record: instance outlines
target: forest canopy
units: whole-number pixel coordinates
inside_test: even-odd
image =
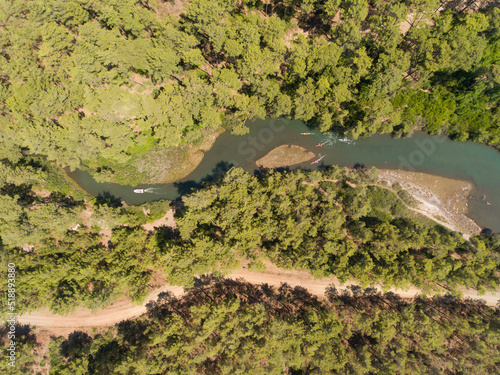
[[[28,308],[50,307],[54,312],[67,313],[81,304],[95,310],[124,294],[141,302],[156,272],[165,274],[171,284],[192,284],[193,276],[209,272],[221,275],[239,266],[239,262],[248,259],[256,270],[267,260],[285,268],[302,268],[319,277],[336,275],[342,282],[352,278],[364,285],[381,282],[385,287],[414,285],[427,291],[443,284],[455,291],[460,284],[483,291],[498,285],[499,237],[478,236],[467,242],[458,235],[410,213],[401,197],[374,184],[374,172],[348,172],[337,168],[319,172],[272,173],[258,177],[234,168],[222,179],[184,198],[177,214],[178,230],[145,231],[141,226],[166,212],[168,201],[140,207],[126,206],[105,197],[92,198],[73,186],[60,167],[87,168],[97,179],[130,183],[142,180],[148,172],[137,169],[139,160],[166,152],[182,152],[225,129],[238,134],[246,132],[246,119],[269,116],[292,116],[324,130],[350,132],[356,136],[378,133],[409,134],[417,129],[498,145],[499,44],[500,10],[490,6],[473,13],[457,5],[427,1],[302,1],[282,2],[195,0],[190,2],[73,0],[72,1],[0,1],[0,211],[1,255],[15,260],[26,282],[18,294]]]
[[[492,374],[499,372],[500,311],[476,301],[460,301],[448,297],[420,298],[408,302],[393,294],[381,294],[355,287],[341,294],[331,289],[326,300],[319,300],[302,289],[283,285],[277,289],[228,280],[221,280],[209,283],[200,279],[200,284],[178,299],[166,294],[150,306],[147,314],[139,318],[124,321],[114,327],[96,332],[76,331],[68,337],[52,337],[48,351],[36,344],[34,331],[24,333],[18,348],[23,360],[18,373],[27,373],[34,367],[49,369],[55,375],[78,374],[270,374],[385,374],[400,373],[423,374],[454,374],[459,373]]]
[[[4,195],[0,229],[3,247],[0,257],[3,261],[15,263],[18,277],[23,281],[15,291],[20,313],[47,308],[58,314],[67,314],[82,306],[94,310],[102,308],[125,295],[137,303],[142,303],[159,278],[173,285],[192,286],[197,276],[207,274],[218,276],[229,274],[244,263],[252,270],[262,270],[269,261],[281,268],[306,270],[318,278],[336,276],[341,283],[353,280],[361,286],[380,285],[385,289],[415,287],[425,292],[446,291],[458,296],[462,286],[482,291],[495,289],[499,285],[500,257],[500,236],[476,236],[467,241],[459,233],[450,231],[410,209],[412,203],[404,192],[379,183],[376,169],[349,170],[340,166],[318,171],[269,172],[257,177],[234,167],[222,177],[183,197],[181,202],[176,202],[176,228],[161,227],[149,232],[142,225],[164,215],[170,202],[157,202],[140,206],[124,206],[101,197],[87,202],[56,194],[43,198],[26,187],[23,195],[19,197],[19,187],[11,186],[10,195]]]
[[[63,168],[88,170],[96,180],[133,185],[151,180],[159,161],[186,161],[189,155],[207,149],[221,131],[245,135],[254,118],[290,116],[322,131],[333,131],[359,138],[381,132],[405,137],[418,130],[488,144],[500,149],[500,8],[487,0],[480,9],[474,1],[400,0],[32,0],[0,0],[0,260],[17,264],[16,308],[19,313],[47,308],[55,314],[67,314],[82,306],[96,311],[125,296],[139,304],[160,281],[192,288],[182,300],[165,295],[150,307],[147,315],[92,334],[81,332],[53,341],[44,359],[54,374],[236,373],[353,373],[499,373],[500,312],[479,302],[456,300],[462,286],[482,291],[498,288],[500,269],[500,236],[474,236],[469,241],[412,211],[408,194],[378,182],[376,170],[333,167],[316,171],[268,171],[251,175],[236,167],[175,202],[177,227],[146,228],[172,207],[166,200],[132,207],[109,196],[90,197],[68,178]],[[341,283],[354,279],[360,286],[342,295],[330,289],[326,300],[319,300],[300,288],[270,288],[219,279],[245,262],[251,270],[261,270],[269,261],[282,268],[307,270],[315,277],[336,276]],[[30,327],[18,327],[18,370],[23,374],[33,369],[38,342]],[[379,295],[365,288],[376,283],[385,289],[414,286],[425,292],[447,289],[453,296],[404,301],[393,294]],[[5,282],[2,278],[0,295],[5,304]]]
[[[403,288],[412,285],[426,291],[444,285],[451,290],[463,285],[481,290],[497,288],[500,265],[500,237],[476,236],[467,242],[459,233],[450,231],[410,210],[404,199],[391,189],[378,184],[377,170],[349,171],[338,166],[321,171],[274,172],[257,177],[238,169],[231,169],[219,182],[182,198],[185,207],[176,213],[180,241],[165,250],[170,262],[164,263],[171,283],[188,284],[193,276],[206,272],[225,273],[237,259],[251,260],[249,267],[262,268],[264,261],[270,261],[282,268],[308,270],[315,277],[335,276],[342,282],[354,279],[363,286],[380,284],[388,288],[393,286]]]
[[[246,132],[245,120],[255,118],[287,116],[302,120],[324,131],[334,130],[358,137],[378,133],[411,134],[415,129],[447,134],[458,140],[470,139],[500,147],[500,113],[498,109],[500,89],[500,10],[493,5],[472,13],[473,5],[433,1],[365,1],[301,0],[281,2],[201,0],[169,2],[154,0],[143,1],[61,0],[36,1],[2,0],[0,4],[0,139],[4,161],[14,163],[24,154],[41,155],[63,167],[88,169],[98,180],[132,184],[148,179],[148,172],[139,166],[140,159],[174,150],[187,152],[186,145],[199,144],[208,133],[216,134],[222,127],[237,134]]]

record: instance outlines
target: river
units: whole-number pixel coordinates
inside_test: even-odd
[[[67,173],[83,188],[92,195],[110,195],[123,200],[129,204],[137,204],[162,199],[173,200],[197,187],[202,181],[222,174],[232,166],[239,166],[250,172],[256,169],[255,161],[276,147],[285,144],[299,145],[317,154],[317,157],[325,156],[320,163],[312,165],[308,162],[292,167],[294,168],[313,169],[321,166],[334,164],[351,167],[357,164],[387,169],[400,169],[421,172],[469,181],[474,185],[468,204],[469,209],[468,216],[475,220],[478,225],[484,228],[490,228],[495,232],[500,232],[500,152],[490,147],[470,142],[462,142],[452,141],[444,136],[432,136],[422,133],[418,133],[407,139],[395,139],[388,135],[375,135],[371,137],[350,142],[341,141],[334,134],[326,135],[309,128],[301,121],[282,119],[253,120],[249,125],[251,132],[243,137],[225,133],[221,135],[199,165],[189,176],[175,183],[159,185],[144,185],[133,187],[110,183],[98,183],[86,172],[79,170]],[[135,188],[149,188],[150,193],[138,194],[132,193]],[[314,147],[319,143],[327,142],[321,147]],[[307,132],[314,133],[309,135],[300,135]]]

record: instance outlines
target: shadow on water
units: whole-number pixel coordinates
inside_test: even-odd
[[[207,183],[215,181],[223,177],[235,164],[225,161],[221,161],[215,165],[211,172],[204,177],[198,182],[193,180],[182,181],[173,183],[173,185],[177,190],[178,194],[181,196],[192,193],[201,188]]]
[[[113,207],[120,207],[123,205],[121,199],[115,196],[109,192],[105,191],[97,196],[96,199],[96,205],[105,205]]]
[[[375,167],[391,170],[401,169],[445,177],[456,180],[465,180],[473,183],[473,190],[468,199],[468,216],[474,219],[478,225],[484,228],[490,228],[495,232],[500,231],[500,153],[493,148],[470,142],[455,142],[440,136],[431,136],[421,133],[416,133],[410,138],[395,139],[387,135],[377,135],[354,142],[341,139],[346,135],[334,134],[324,134],[309,128],[302,122],[271,119],[253,121],[250,133],[242,137],[224,133],[219,137],[211,150],[206,153],[198,168],[183,180],[172,184],[154,184],[136,187],[154,189],[154,194],[133,194],[134,187],[109,183],[97,183],[88,172],[79,170],[67,173],[86,191],[105,200],[118,201],[111,193],[130,204],[140,204],[145,202],[166,199],[171,201],[200,189],[207,182],[217,180],[234,165],[238,165],[246,171],[257,176],[267,172],[256,169],[255,161],[273,149],[282,145],[296,145],[302,147],[320,157],[319,152],[328,152],[324,159],[313,165],[305,162],[289,168],[278,168],[279,172],[293,171],[302,169],[308,171],[322,169],[329,165],[337,165],[360,169]],[[318,143],[325,143],[325,150],[316,147]]]
[[[193,180],[187,180],[189,181],[175,182],[174,181],[173,186],[177,189],[177,193],[181,196],[192,193],[193,192],[201,188],[201,184]]]
[[[222,162],[217,163],[214,169],[205,177],[201,180],[202,184],[204,182],[211,182],[216,180],[220,178],[228,172],[234,165],[233,163],[224,161],[220,161]]]

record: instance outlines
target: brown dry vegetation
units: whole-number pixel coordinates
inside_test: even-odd
[[[214,129],[205,131],[202,141],[199,145],[191,146],[185,145],[177,148],[163,149],[152,151],[145,154],[136,164],[138,173],[145,173],[147,176],[145,183],[168,183],[177,181],[190,174],[201,162],[206,151],[210,150],[217,138],[222,133],[221,129]]]

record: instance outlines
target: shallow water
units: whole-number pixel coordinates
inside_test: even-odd
[[[296,144],[316,153],[318,158],[325,155],[320,163],[313,165],[307,162],[292,168],[311,169],[334,164],[352,167],[357,164],[389,169],[401,169],[426,173],[470,181],[474,186],[469,202],[469,215],[478,225],[500,232],[500,152],[490,147],[469,142],[460,142],[452,141],[443,136],[430,136],[421,132],[408,139],[395,139],[387,135],[375,135],[369,138],[354,141],[342,142],[339,137],[332,134],[325,134],[309,129],[302,121],[282,119],[255,120],[249,126],[251,130],[249,134],[244,136],[237,136],[226,133],[222,134],[197,168],[188,176],[179,182],[160,185],[143,185],[136,187],[107,183],[96,183],[88,173],[79,170],[68,173],[80,186],[94,196],[107,195],[122,199],[130,204],[135,204],[162,199],[172,200],[198,186],[201,181],[220,175],[233,166],[239,166],[250,172],[256,169],[255,161],[276,147],[285,144]],[[150,193],[138,194],[132,193],[134,188],[152,188]],[[319,143],[327,142],[321,147],[314,147]],[[300,135],[305,132],[315,133],[310,135]]]

